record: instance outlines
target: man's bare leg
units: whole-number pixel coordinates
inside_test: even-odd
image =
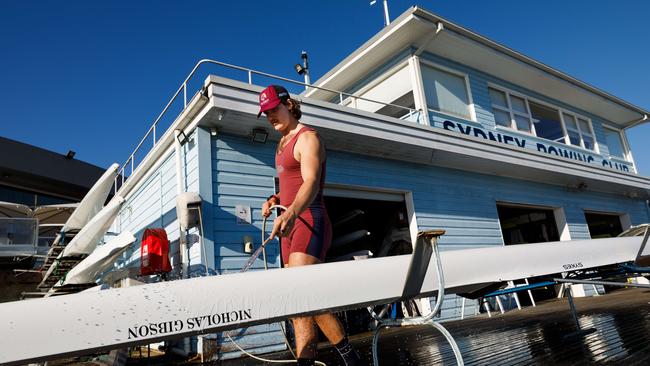
[[[315,317],[304,317],[292,319],[296,335],[296,345],[298,357],[306,357],[313,358],[315,355],[315,344],[317,341],[317,333],[316,324],[320,328],[331,343],[336,344],[342,340],[345,336],[343,326],[337,317],[332,314],[323,314]],[[321,263],[319,259],[313,256],[303,253],[295,252],[290,254],[287,267],[291,267],[316,264]],[[313,342],[313,345],[309,346],[309,342]]]
[[[327,338],[332,345],[338,344],[345,337],[345,332],[342,324],[336,315],[329,313],[315,316],[314,319],[316,323],[323,333]]]
[[[315,359],[316,355],[316,347],[318,336],[316,325],[312,317],[300,317],[291,319],[292,321],[295,333],[296,351],[296,355],[298,358]]]

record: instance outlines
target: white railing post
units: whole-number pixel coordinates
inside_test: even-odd
[[[248,82],[251,86],[252,84],[252,71],[249,69],[247,73],[248,75]]]
[[[187,106],[187,84],[185,83],[183,83],[183,88],[184,104],[184,110]]]
[[[153,129],[153,146],[151,147],[155,147],[156,143],[156,128],[157,124],[155,123],[154,122]]]

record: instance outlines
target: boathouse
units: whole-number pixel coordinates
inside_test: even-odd
[[[183,110],[163,135],[155,123],[132,156],[126,161],[118,194],[126,199],[111,231],[131,230],[139,238],[146,227],[165,227],[172,243],[172,263],[177,277],[207,275],[217,276],[239,271],[261,241],[261,204],[276,190],[275,147],[279,136],[263,118],[258,119],[258,93],[270,82],[286,85],[302,103],[302,122],[316,128],[326,142],[328,152],[325,200],[336,229],[332,261],[353,252],[362,257],[405,253],[418,230],[441,229],[446,231],[440,242],[442,250],[615,236],[630,226],[650,221],[650,179],[639,175],[626,136],[629,130],[649,120],[647,111],[419,7],[413,6],[310,86],[269,77],[260,72],[206,60],[199,65],[214,64],[239,72],[242,78],[227,78],[214,74],[207,77],[200,91],[193,95],[184,82],[177,95],[187,95]],[[257,354],[285,349],[284,339],[277,323],[230,332],[240,345]],[[201,198],[201,224],[181,234],[177,220],[176,197],[181,192],[197,192]],[[192,340],[191,349],[219,359],[238,357],[240,353],[221,333]],[[448,299],[440,317],[449,320],[476,313],[477,303],[454,296]],[[271,243],[266,253],[270,269],[281,267],[278,242]],[[139,266],[139,246],[121,260],[123,267]],[[575,285],[575,295],[590,296],[599,288]],[[350,318],[363,320],[362,315],[350,313]],[[261,258],[253,268],[264,269]],[[556,296],[552,289],[540,296]]]

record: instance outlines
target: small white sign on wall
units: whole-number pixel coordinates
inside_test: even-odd
[[[252,223],[251,211],[250,206],[246,205],[236,205],[235,208],[237,220],[237,224],[239,225],[250,224]]]

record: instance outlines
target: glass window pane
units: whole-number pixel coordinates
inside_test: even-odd
[[[567,114],[563,114],[563,118],[567,129],[571,129],[576,131],[578,130],[577,127],[575,119],[573,116]]]
[[[620,135],[618,131],[613,130],[606,128],[604,128],[606,140],[610,155],[621,158],[625,158],[624,146]]]
[[[442,112],[451,114],[470,119],[469,106],[469,99],[464,78],[435,68],[423,65],[422,70],[422,74],[428,108]]]
[[[530,102],[531,115],[535,124],[535,128],[537,136],[557,142],[564,143],[564,135],[559,117],[559,113],[557,110],[532,102]]]
[[[502,92],[491,88],[489,88],[489,93],[491,101],[491,103],[505,108],[508,109],[505,93]]]
[[[567,130],[571,145],[580,146],[581,146],[579,133],[575,130],[567,129],[569,130]]]
[[[493,109],[494,114],[497,125],[499,125],[507,127],[511,127],[510,113],[501,110],[495,109]]]
[[[529,117],[524,117],[516,115],[515,116],[515,120],[517,127],[518,130],[522,131],[531,132],[530,121]]]
[[[578,120],[582,134],[584,135],[586,134],[591,135],[591,130],[588,122],[582,119],[578,118]]]
[[[592,136],[590,135],[584,135],[583,133],[583,141],[586,149],[593,150],[594,150],[594,141]]]
[[[511,95],[510,98],[512,104],[512,108],[513,110],[521,113],[528,114],[528,113],[524,99],[514,96]]]
[[[578,118],[578,121],[582,135],[582,137],[585,147],[586,148],[590,150],[594,150],[594,140],[588,121]]]

